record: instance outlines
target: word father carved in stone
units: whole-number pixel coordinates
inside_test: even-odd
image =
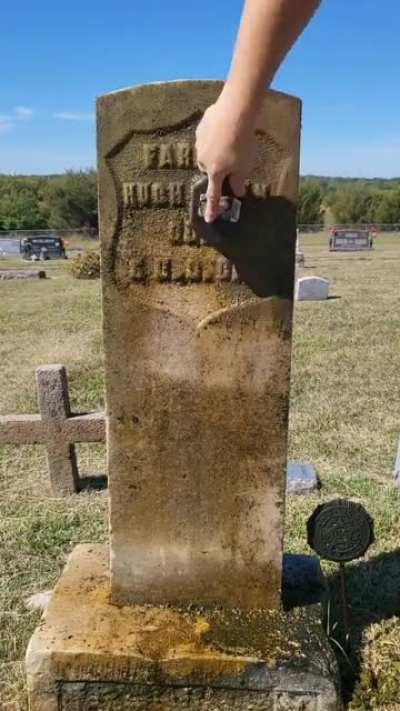
[[[141,87],[108,95],[99,100],[99,165],[109,469],[111,505],[111,580],[113,601],[185,605],[189,603],[256,608],[277,608],[280,603],[288,404],[295,241],[295,209],[298,175],[299,101],[273,92],[267,92],[257,133],[258,156],[241,209],[240,221],[232,228],[229,223],[207,226],[198,215],[199,190],[194,146],[196,125],[205,109],[214,102],[222,86],[217,82],[183,82]]]

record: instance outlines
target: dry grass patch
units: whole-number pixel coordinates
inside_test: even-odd
[[[81,279],[100,279],[100,253],[93,250],[76,256],[71,261],[69,265],[70,272],[74,278]]]
[[[398,617],[386,621],[380,625],[373,625],[367,632],[363,641],[362,666],[362,671],[359,683],[356,688],[350,708],[355,711],[360,711],[364,709],[384,709],[388,711],[398,710],[400,705],[400,629]]]

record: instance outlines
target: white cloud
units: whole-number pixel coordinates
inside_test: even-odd
[[[13,119],[10,115],[4,114],[0,114],[0,134],[3,134],[9,132],[14,126]]]
[[[7,133],[14,129],[17,121],[28,121],[32,118],[34,111],[28,107],[18,106],[13,109],[10,113],[6,114],[0,114],[0,135]]]
[[[32,118],[33,114],[34,113],[32,109],[27,107],[22,106],[18,106],[14,108],[14,115],[16,119],[21,120],[29,120]]]
[[[8,132],[12,130],[14,126],[14,125],[11,121],[7,120],[7,117],[1,116],[0,117],[0,135]]]
[[[94,121],[94,113],[76,112],[58,112],[53,114],[54,118],[65,120],[74,121]]]

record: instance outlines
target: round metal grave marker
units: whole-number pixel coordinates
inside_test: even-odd
[[[373,525],[373,520],[362,505],[345,499],[336,499],[317,507],[307,522],[308,543],[322,559],[340,563],[347,562],[363,556],[374,540]]]

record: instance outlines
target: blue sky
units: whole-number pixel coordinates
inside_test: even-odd
[[[1,32],[0,57],[0,173],[50,173],[95,165],[94,101],[96,96],[119,88],[146,82],[187,78],[222,78],[226,76],[243,0],[100,0],[70,0],[58,3],[53,0],[3,0],[0,16]],[[301,96],[303,103],[302,172],[330,175],[391,177],[400,175],[400,136],[399,131],[400,3],[396,0],[323,0],[321,9],[283,65],[274,82],[274,88]]]

